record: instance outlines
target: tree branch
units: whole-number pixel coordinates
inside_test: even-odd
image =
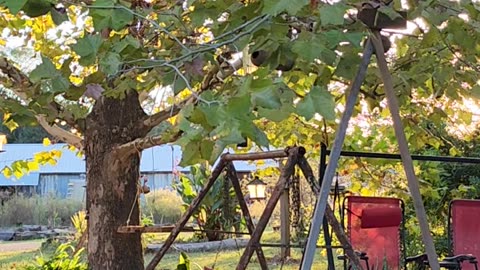
[[[204,91],[211,88],[215,84],[223,80],[234,73],[241,68],[243,63],[241,58],[235,61],[224,67],[215,66],[205,77],[200,87],[199,91],[195,92],[197,93],[157,113],[147,117],[146,119],[143,119],[141,124],[144,128],[151,129],[166,120],[178,114],[182,108],[197,101],[196,95],[197,96]],[[223,67],[223,71],[219,69]]]
[[[140,152],[146,149],[159,145],[170,143],[175,141],[181,136],[182,132],[180,131],[170,136],[166,136],[162,135],[158,136],[149,136],[142,138],[137,139],[125,144],[118,146],[115,150],[115,154],[118,156],[127,156],[136,152]]]
[[[0,71],[5,75],[0,77],[0,82],[14,93],[24,104],[28,104],[29,99],[26,90],[34,86],[33,85],[27,76],[12,64],[4,57],[0,57]],[[43,115],[36,114],[35,117],[40,126],[42,126],[49,134],[58,139],[74,146],[79,149],[83,149],[83,143],[82,138],[55,125],[50,125],[47,121],[45,116]],[[55,102],[53,101],[47,105],[57,113],[57,115],[61,113],[61,107]],[[73,118],[66,117],[71,122]]]
[[[59,140],[60,140],[74,146],[75,147],[80,150],[83,149],[83,139],[80,137],[55,125],[55,124],[51,125],[48,123],[43,115],[37,115],[36,118],[38,123],[51,135]]]

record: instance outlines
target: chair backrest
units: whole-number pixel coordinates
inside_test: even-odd
[[[458,199],[451,202],[450,207],[451,236],[449,238],[453,243],[453,255],[466,254],[471,254],[477,257],[477,260],[480,259],[480,200],[468,200]],[[462,264],[462,270],[466,270],[475,269],[473,265],[467,262]]]
[[[383,269],[396,270],[405,268],[401,262],[401,252],[403,243],[402,239],[403,203],[400,199],[393,198],[377,197],[347,196],[344,203],[344,210],[347,217],[347,234],[354,250],[367,253],[370,269]]]

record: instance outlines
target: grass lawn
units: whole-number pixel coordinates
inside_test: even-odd
[[[208,267],[221,270],[235,269],[236,266],[243,252],[243,248],[236,250],[228,250],[217,252],[192,252],[187,254],[191,262],[192,270],[203,270],[204,267]],[[35,243],[40,244],[39,239],[34,241],[12,242],[8,242],[0,243],[0,270],[9,270],[18,269],[20,270],[29,265],[34,265],[36,256],[48,256],[53,253],[53,249],[48,248],[46,252],[44,249],[43,254],[40,250],[30,251],[24,251],[20,250],[14,251],[9,251],[1,246],[12,244],[24,244],[28,247]],[[282,265],[279,259],[280,248],[267,247],[263,249],[269,265],[269,269],[276,269],[289,270],[298,269],[301,258],[301,251],[298,249],[292,249],[292,255],[290,259]],[[172,252],[165,255],[158,267],[155,269],[162,270],[175,270],[178,263],[180,252]],[[324,256],[324,250],[319,250],[315,258],[313,269],[326,269],[326,259]],[[255,252],[247,269],[252,270],[260,269]],[[277,236],[266,232],[262,240],[264,242],[278,242]],[[177,242],[186,242],[191,239],[192,233],[181,233]],[[153,237],[155,242],[161,242],[167,238],[168,234],[157,234]],[[149,263],[154,254],[150,253],[145,255],[145,262]],[[340,269],[341,263],[339,261],[336,269]]]
[[[243,249],[237,250],[222,251],[219,253],[215,252],[195,253],[187,253],[191,261],[192,270],[203,270],[203,267],[208,267],[221,270],[226,270],[235,269],[236,266],[243,252]],[[273,270],[277,269],[288,270],[299,269],[299,266],[301,258],[301,254],[299,250],[292,250],[292,258],[282,266],[281,262],[278,260],[279,248],[263,248],[264,252],[268,262],[269,268]],[[171,270],[176,269],[176,265],[178,264],[179,253],[168,253],[162,260],[156,269],[161,270]],[[320,270],[327,269],[326,260],[323,256],[317,255],[312,269],[316,269]],[[247,269],[258,270],[256,269],[261,269],[257,261],[256,254],[254,254]],[[153,255],[148,253],[145,257],[145,261],[149,262]],[[337,269],[341,268],[339,263]]]

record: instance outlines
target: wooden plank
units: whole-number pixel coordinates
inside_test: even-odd
[[[249,242],[242,255],[236,269],[239,270],[243,270],[247,267],[254,250],[257,245],[259,245],[259,241],[275,207],[289,179],[294,171],[294,167],[297,162],[299,154],[304,154],[306,150],[302,147],[294,147],[288,149],[288,159],[286,164],[274,189],[262,215],[259,220]]]
[[[288,149],[284,149],[286,150],[281,150],[262,152],[255,153],[233,154],[228,153],[222,155],[222,159],[226,161],[245,160],[250,160],[248,161],[257,160],[269,159],[282,158],[286,158],[288,155]]]
[[[227,170],[227,176],[231,182],[239,202],[239,204],[246,221],[246,225],[250,235],[254,232],[255,228],[247,205],[245,201],[236,170],[232,162],[228,162],[226,170]],[[262,270],[268,270],[268,265],[266,259],[261,246],[259,244],[256,248],[256,253]]]
[[[379,31],[374,31],[371,39],[375,48],[377,61],[382,79],[383,81],[388,105],[393,121],[393,125],[398,143],[401,157],[408,183],[409,188],[413,201],[417,217],[422,234],[422,238],[428,258],[430,267],[435,270],[440,269],[438,258],[432,236],[431,236],[428,222],[424,206],[421,195],[418,181],[414,171],[412,158],[409,151],[406,137],[404,132],[404,128],[400,116],[400,111],[396,95],[395,94],[393,83],[383,51],[383,47]]]
[[[309,236],[307,240],[306,246],[300,269],[308,270],[312,268],[313,261],[315,253],[315,248],[320,232],[320,228],[324,218],[331,186],[332,185],[342,148],[351,116],[359,94],[361,85],[363,83],[373,50],[371,42],[367,41],[363,54],[363,57],[347,98],[344,112],[340,121],[339,127],[337,131],[330,156],[330,159],[325,172],[315,208],[314,216],[313,216],[310,227]]]
[[[174,226],[163,226],[159,225],[145,226],[135,225],[132,225],[128,226],[120,226],[117,231],[119,233],[159,233],[170,232],[176,227]],[[194,228],[190,226],[191,227],[184,227],[180,230],[183,232],[191,232],[196,230]]]
[[[192,202],[187,210],[184,214],[176,224],[174,229],[173,229],[162,247],[154,256],[148,265],[147,264],[146,270],[154,270],[175,240],[178,235],[184,227],[190,218],[193,213],[198,207],[203,199],[207,194],[210,189],[213,185],[215,181],[223,170],[226,164],[224,160],[221,158],[218,164],[217,164],[212,172],[212,174],[203,188],[198,194],[196,198]]]

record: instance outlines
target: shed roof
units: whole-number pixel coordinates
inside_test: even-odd
[[[54,174],[59,173],[63,174],[70,173],[85,173],[86,167],[83,156],[79,157],[76,151],[69,150],[67,144],[54,144],[47,146],[40,144],[5,144],[5,153],[0,153],[0,169],[9,164],[17,160],[25,160],[32,159],[35,153],[45,151],[58,150],[62,150],[62,156],[58,160],[57,164],[53,166],[51,165],[40,166],[38,173],[43,174]],[[140,169],[143,172],[172,172],[174,169],[182,171],[187,171],[190,169],[176,166],[180,161],[182,154],[180,147],[175,145],[161,145],[143,151],[141,160]],[[253,171],[258,167],[253,163],[238,161],[234,163],[237,171]],[[276,166],[273,161],[269,161],[262,164],[262,166]]]

